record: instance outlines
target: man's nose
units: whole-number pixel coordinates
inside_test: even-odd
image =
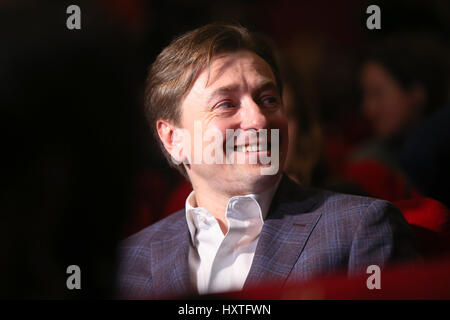
[[[252,129],[259,130],[257,129],[262,129],[266,128],[267,124],[267,118],[260,106],[252,99],[248,99],[241,107],[241,129],[245,130]]]

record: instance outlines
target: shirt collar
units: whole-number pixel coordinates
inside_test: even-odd
[[[230,213],[229,212],[230,205],[233,202],[238,202],[242,199],[249,198],[253,198],[256,202],[258,206],[260,211],[260,215],[262,222],[266,219],[273,197],[280,183],[282,175],[280,176],[276,183],[261,193],[257,194],[251,194],[240,196],[235,196],[230,198],[227,205],[227,210],[226,214]],[[193,217],[194,213],[202,213],[205,215],[213,216],[204,208],[198,207],[195,199],[195,191],[192,191],[187,198],[185,204],[186,217],[189,230],[191,237],[192,243],[194,243],[196,228]]]

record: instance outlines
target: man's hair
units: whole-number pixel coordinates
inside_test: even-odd
[[[146,81],[145,96],[145,112],[153,133],[170,165],[176,168],[187,178],[187,174],[183,164],[175,165],[158,136],[156,125],[156,121],[160,119],[170,121],[176,125],[180,125],[181,115],[181,104],[183,99],[200,73],[205,67],[209,68],[212,58],[218,54],[236,52],[242,50],[247,50],[256,54],[266,61],[272,69],[281,94],[282,87],[279,73],[271,47],[262,36],[251,33],[245,28],[239,25],[221,24],[216,23],[206,25],[184,34],[174,39],[157,57],[151,67]]]

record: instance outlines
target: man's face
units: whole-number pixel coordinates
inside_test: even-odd
[[[262,58],[248,51],[240,51],[233,53],[227,53],[213,57],[210,67],[202,71],[187,94],[181,106],[181,126],[191,137],[190,145],[184,144],[185,152],[190,148],[191,162],[187,170],[194,187],[200,183],[217,188],[226,188],[229,193],[257,192],[266,188],[277,179],[283,167],[288,143],[287,121],[274,75],[270,67]],[[273,167],[275,155],[278,159],[277,171],[270,174],[264,174],[261,169]],[[222,158],[222,163],[206,163],[205,155],[211,155],[215,160]],[[263,129],[267,130],[267,148],[257,149],[256,145],[265,145]],[[202,162],[193,161],[196,152],[203,155]],[[260,161],[261,157],[272,158],[271,163]],[[273,144],[278,144],[279,152],[274,152]],[[203,143],[199,145],[199,132],[203,137]],[[234,164],[226,163],[229,158],[234,158]],[[235,131],[234,137],[230,136],[230,129]],[[276,131],[271,129],[278,129],[278,137],[273,136]],[[212,147],[213,142],[217,147]]]

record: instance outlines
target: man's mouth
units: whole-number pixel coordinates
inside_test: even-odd
[[[268,150],[270,150],[270,145],[269,143],[266,143],[262,144],[252,144],[235,146],[234,149],[235,152],[264,152]]]

